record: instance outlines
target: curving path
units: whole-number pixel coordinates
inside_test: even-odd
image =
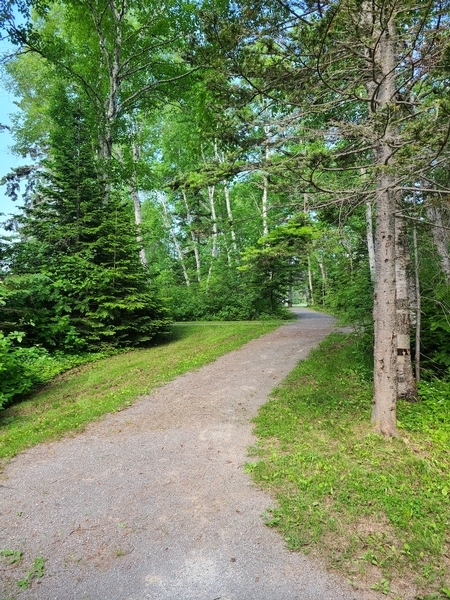
[[[54,443],[41,445],[15,458],[8,466],[0,487],[1,547],[25,552],[21,568],[0,570],[0,599],[56,600],[363,600],[374,596],[354,591],[345,581],[325,571],[320,564],[300,554],[287,551],[279,534],[263,525],[262,514],[273,502],[268,495],[257,488],[243,471],[247,449],[253,442],[251,420],[269,393],[319,341],[334,329],[334,320],[327,315],[296,308],[297,319],[198,370],[177,378],[122,412],[110,415],[89,427],[82,434]],[[45,576],[24,592],[17,587],[16,580],[38,555],[45,558]]]

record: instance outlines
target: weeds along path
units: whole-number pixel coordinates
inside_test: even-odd
[[[1,560],[0,598],[52,600],[321,600],[362,600],[370,597],[354,591],[346,582],[326,572],[320,564],[299,554],[289,552],[278,534],[264,525],[262,515],[273,501],[253,484],[244,471],[248,447],[253,443],[251,419],[270,392],[311,349],[335,328],[332,317],[303,309],[296,309],[297,319],[196,371],[186,374],[138,401],[135,405],[89,426],[82,434],[36,447],[11,460],[0,483],[1,515],[0,549],[23,552],[23,559],[11,565]],[[40,558],[40,576],[32,571]],[[24,590],[16,585],[19,579],[25,579]]]

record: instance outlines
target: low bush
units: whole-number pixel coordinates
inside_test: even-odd
[[[94,353],[74,354],[67,355],[60,352],[50,353],[44,348],[36,345],[29,347],[21,345],[24,338],[24,333],[16,331],[6,335],[0,331],[0,410],[32,391],[47,383],[57,375],[74,367],[83,364],[117,353],[117,350],[112,350]]]

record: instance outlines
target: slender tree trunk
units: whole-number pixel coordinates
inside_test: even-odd
[[[107,97],[104,103],[104,129],[100,133],[100,157],[108,161],[112,158],[113,146],[113,130],[118,114],[118,98],[121,81],[120,73],[121,61],[122,37],[122,28],[127,6],[125,1],[121,2],[119,6],[114,0],[110,0],[109,5],[112,16],[113,28],[114,34],[112,48],[108,41],[105,31],[104,24],[104,10],[98,10],[94,3],[90,4],[91,14],[98,37],[102,61],[108,71],[109,83],[109,87]]]
[[[182,195],[184,203],[186,210],[186,214],[188,222],[190,226],[190,233],[195,260],[196,266],[197,281],[200,283],[201,279],[201,267],[200,256],[198,246],[198,240],[192,228],[192,221],[193,221],[188,202],[187,197],[185,190],[182,190]]]
[[[397,89],[395,76],[396,58],[396,43],[395,14],[386,15],[387,21],[382,32],[374,32],[374,85],[367,88],[373,94],[370,100],[374,110],[381,113],[386,121],[384,128],[374,145],[374,160],[377,170],[375,200],[376,210],[375,254],[374,327],[375,336],[374,349],[374,393],[372,413],[372,423],[379,432],[386,436],[397,436],[396,413],[397,389],[397,356],[395,266],[395,232],[394,213],[396,209],[395,194],[396,178],[385,168],[393,161],[391,146],[396,138],[396,131],[389,121],[389,108],[395,100]],[[372,24],[374,21],[370,4],[368,13],[363,16]],[[368,8],[367,2],[364,9]]]
[[[415,401],[417,397],[417,390],[412,368],[410,339],[411,333],[408,276],[408,269],[410,261],[405,218],[397,211],[395,219],[395,253],[396,310],[397,316],[397,383],[398,387],[397,394],[399,398],[403,398],[409,401]]]
[[[208,287],[211,277],[213,266],[214,261],[218,254],[218,248],[217,244],[218,238],[218,230],[216,213],[215,208],[215,186],[208,186],[208,192],[209,204],[211,213],[212,227],[212,239],[211,260],[206,283]]]
[[[420,376],[421,340],[421,297],[420,288],[419,265],[418,245],[417,236],[417,228],[414,222],[413,229],[414,262],[415,285],[416,303],[416,313],[415,324],[416,328],[415,337],[415,375],[416,383],[420,383]]]
[[[133,161],[133,170],[131,180],[130,190],[133,201],[135,220],[138,232],[136,238],[140,249],[139,254],[141,262],[147,268],[148,263],[144,247],[143,246],[143,242],[141,230],[142,226],[142,221],[141,204],[139,196],[139,190],[137,172],[137,167],[140,157],[140,147],[134,139],[132,143]]]
[[[321,274],[321,278],[322,298],[322,305],[326,304],[325,303],[326,287],[326,273],[323,260],[323,254],[321,250],[319,250],[318,253],[318,262]]]
[[[312,305],[314,305],[313,283],[312,274],[311,263],[311,259],[309,253],[307,258],[308,272],[308,287],[309,291],[310,303]]]
[[[232,212],[230,196],[230,190],[227,184],[224,182],[224,189],[227,213],[230,230],[232,243],[232,247],[236,256],[238,251],[237,249],[236,236],[234,228],[233,216]]]
[[[268,196],[269,180],[267,170],[263,170],[263,182],[262,205],[262,214],[263,236],[267,235],[269,231],[268,226]],[[266,125],[264,128],[266,135],[265,156],[265,160],[266,166],[270,158],[269,142],[269,126]]]
[[[230,193],[230,189],[226,181],[223,181],[224,192],[227,212],[228,223],[230,230],[233,251],[236,256],[238,251],[237,249],[236,236],[234,227],[234,223],[231,204]],[[225,164],[225,157],[224,153],[220,153],[218,149],[217,143],[215,140],[214,145],[214,152],[216,160],[221,164]],[[228,257],[228,261],[231,267],[230,254],[227,247]]]
[[[431,205],[427,207],[427,216],[432,225],[431,229],[434,243],[441,261],[441,266],[447,285],[450,285],[450,257],[449,253],[450,233],[443,223],[442,212],[441,207]]]
[[[372,204],[369,200],[366,204],[366,235],[368,252],[369,264],[371,280],[373,283],[375,280],[375,252],[373,232],[373,225]]]
[[[171,225],[169,213],[168,213],[166,200],[164,192],[158,192],[157,196],[163,210],[163,217],[164,223],[172,239],[176,253],[181,265],[186,285],[188,288],[190,285],[190,280],[188,272],[185,265],[184,256],[180,245],[174,233]]]

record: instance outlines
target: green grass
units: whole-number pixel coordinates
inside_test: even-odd
[[[171,380],[176,376],[203,365],[257,337],[278,327],[282,322],[247,322],[184,324],[173,325],[170,339],[166,343],[146,349],[137,350],[102,359],[94,363],[75,368],[59,376],[44,388],[27,399],[0,412],[0,459],[3,463],[19,452],[40,442],[57,439],[68,432],[79,431],[88,423],[109,412],[116,411],[134,402],[137,397],[147,393],[153,388]]]
[[[256,433],[259,439],[253,450],[256,460],[247,466],[256,481],[271,491],[278,505],[267,513],[267,524],[278,528],[291,549],[307,551],[327,559],[329,564],[344,571],[354,584],[373,588],[392,598],[438,599],[449,598],[450,453],[447,436],[449,419],[450,397],[440,396],[440,404],[430,401],[414,404],[398,404],[402,438],[386,440],[372,431],[369,424],[372,390],[370,369],[361,355],[354,338],[334,334],[297,367],[261,410],[256,422]]]

